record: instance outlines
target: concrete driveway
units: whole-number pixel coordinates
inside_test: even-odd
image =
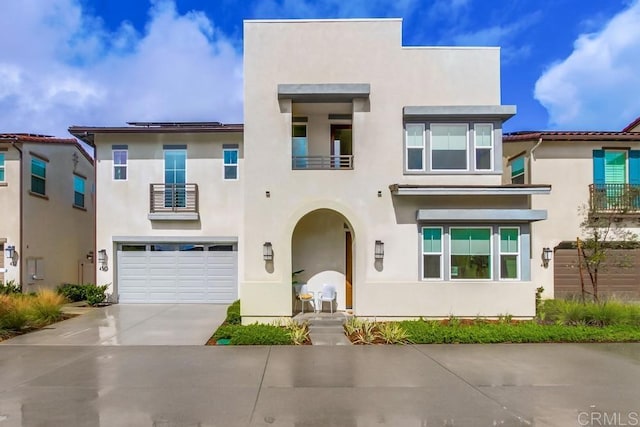
[[[0,346],[0,427],[19,426],[154,426],[158,427],[189,426],[368,426],[416,427],[447,426],[637,426],[640,416],[640,344],[503,344],[495,345],[340,346],[332,347],[302,346],[256,347],[156,346]]]
[[[74,345],[78,346],[93,345],[203,345],[217,328],[226,318],[227,304],[117,304],[107,307],[90,309],[85,314],[51,325],[45,329],[0,342],[0,345]]]

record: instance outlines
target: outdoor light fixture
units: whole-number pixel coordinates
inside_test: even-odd
[[[374,255],[376,260],[382,260],[384,257],[384,243],[380,240],[376,240],[375,243],[375,250]]]
[[[108,261],[108,257],[105,249],[102,249],[98,251],[98,261],[100,264],[99,270],[103,271],[108,271],[108,267],[107,263]]]
[[[6,259],[11,259],[13,260],[15,253],[15,246],[11,245],[10,245],[5,248]]]
[[[550,261],[552,257],[552,253],[553,253],[552,249],[548,248],[549,247],[544,247],[542,251],[542,255],[543,265],[545,268],[548,267]]]
[[[94,257],[94,253],[95,252],[91,251],[87,253],[86,258],[89,262],[89,263],[93,263]]]
[[[273,248],[271,242],[265,242],[263,246],[263,255],[264,261],[273,261]]]

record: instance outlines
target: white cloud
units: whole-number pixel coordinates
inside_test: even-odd
[[[556,128],[615,130],[619,130],[640,114],[640,98],[637,93],[640,88],[640,35],[640,1],[635,1],[625,10],[615,16],[597,33],[583,34],[575,41],[573,52],[563,60],[550,66],[539,78],[535,86],[535,98],[542,103],[549,113],[550,121],[549,125]]]
[[[27,132],[69,136],[65,129],[70,125],[123,125],[127,121],[196,121],[201,120],[235,122],[242,120],[242,59],[233,42],[218,30],[207,16],[199,11],[179,15],[172,0],[151,1],[148,20],[144,33],[140,34],[126,21],[115,31],[107,31],[99,17],[87,16],[78,0],[21,0],[3,5],[3,12],[0,16],[0,104],[0,132]]]

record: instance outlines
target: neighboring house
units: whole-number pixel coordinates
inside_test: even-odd
[[[24,292],[31,292],[43,288],[52,288],[63,283],[91,283],[95,281],[94,268],[92,263],[94,243],[94,169],[93,160],[77,140],[27,134],[0,134],[0,205],[4,209],[0,223],[0,248],[2,252],[0,259],[0,281],[22,284]]]
[[[548,220],[533,225],[532,253],[540,255],[545,247],[554,250],[553,260],[546,268],[541,262],[533,264],[532,279],[544,286],[547,297],[580,293],[580,282],[576,251],[570,244],[583,235],[580,225],[588,212],[597,215],[613,215],[616,224],[636,233],[640,232],[640,202],[633,195],[640,191],[640,117],[620,132],[572,131],[529,131],[512,133],[504,137],[504,170],[503,183],[534,184],[548,184],[552,186],[551,195],[543,197],[533,196],[531,208],[548,210]],[[640,298],[640,254],[630,252],[631,259],[637,259],[635,267],[611,267],[601,274],[599,282],[603,293]]]
[[[242,228],[243,208],[242,125],[223,125],[219,123],[148,123],[144,122],[124,127],[70,127],[70,133],[95,147],[97,187],[96,224],[97,282],[112,285],[108,292],[114,294],[111,299],[126,303],[197,302],[230,302],[238,298],[237,282],[238,266],[238,239]]]
[[[305,270],[295,278],[317,291],[326,283],[338,289],[337,308],[361,316],[392,317],[534,315],[536,282],[532,280],[531,223],[547,218],[544,209],[531,209],[531,195],[550,193],[549,185],[502,185],[502,123],[515,114],[515,107],[501,105],[499,48],[474,47],[402,47],[402,20],[392,19],[353,20],[246,21],[244,25],[244,125],[147,123],[117,128],[72,127],[69,132],[96,147],[97,173],[97,250],[102,253],[98,283],[112,283],[112,292],[123,302],[226,302],[241,297],[243,322],[266,321],[293,314],[292,272]]]

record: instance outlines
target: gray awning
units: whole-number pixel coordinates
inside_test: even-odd
[[[403,111],[405,118],[445,118],[449,119],[456,118],[493,118],[505,121],[516,114],[516,105],[459,105],[457,106],[404,106]]]
[[[423,222],[443,222],[447,223],[452,222],[531,222],[547,219],[547,210],[515,209],[421,209],[417,211],[417,220]]]
[[[278,91],[278,99],[290,99],[295,102],[350,102],[357,98],[368,98],[370,93],[370,84],[366,83],[351,83],[339,84],[333,83],[331,84],[279,84],[277,89]]]

